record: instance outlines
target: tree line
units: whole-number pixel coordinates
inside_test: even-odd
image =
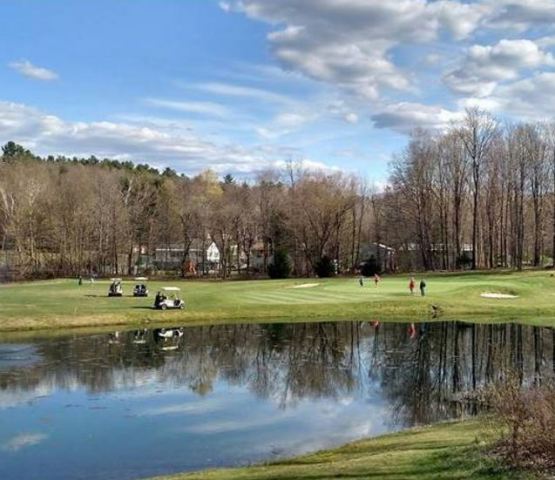
[[[441,133],[418,131],[414,133],[405,151],[394,159],[391,165],[391,185],[382,198],[384,205],[382,217],[392,228],[387,228],[384,233],[390,243],[401,249],[414,251],[411,264],[429,270],[439,269],[450,270],[465,267],[487,269],[499,267],[521,269],[525,266],[541,267],[553,263],[552,257],[555,250],[555,130],[552,124],[526,123],[503,125],[488,113],[477,109],[470,109],[463,120]]]
[[[217,273],[224,278],[237,271],[242,275],[265,274],[276,252],[283,252],[293,275],[311,275],[324,258],[334,258],[343,270],[352,270],[359,262],[359,245],[368,239],[368,221],[366,185],[354,176],[338,173],[328,174],[303,170],[300,165],[291,164],[285,171],[266,170],[249,182],[238,182],[230,174],[221,179],[209,169],[193,177],[178,174],[169,168],[161,172],[147,165],[91,158],[38,157],[12,141],[3,146],[0,164],[0,232],[1,264],[12,276],[19,277],[134,274],[140,264],[140,273],[151,273],[156,268],[151,259],[156,249],[180,249],[183,263],[190,257],[192,245],[204,251],[213,242],[221,254]],[[259,259],[255,268],[252,256],[256,253]],[[174,273],[183,273],[181,262]]]
[[[173,273],[182,273],[193,249],[204,251],[213,242],[221,254],[216,273],[225,278],[234,273],[247,276],[275,271],[301,276],[357,271],[365,261],[377,271],[385,267],[382,256],[394,251],[395,262],[388,267],[405,271],[473,269],[540,267],[551,264],[555,245],[555,128],[549,124],[502,124],[487,112],[470,108],[463,119],[441,132],[415,130],[405,150],[391,161],[389,183],[383,190],[377,190],[361,176],[339,172],[308,171],[292,162],[284,170],[266,170],[248,181],[237,181],[230,174],[221,179],[210,169],[190,178],[167,168],[162,172],[148,165],[107,159],[55,157],[40,157],[10,141],[1,149],[0,166],[0,275],[15,277],[157,273],[153,257],[157,248],[168,251],[177,246],[183,260]],[[288,263],[287,268],[275,268],[275,259]]]

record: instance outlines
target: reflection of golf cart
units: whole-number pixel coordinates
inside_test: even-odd
[[[184,333],[182,328],[171,328],[169,329],[163,328],[159,329],[154,329],[154,339],[156,344],[160,346],[162,350],[167,351],[177,350],[180,345],[180,340]]]
[[[110,297],[119,297],[123,296],[123,292],[122,283],[121,279],[112,279],[111,278],[112,282],[110,285],[108,295]]]
[[[148,297],[148,289],[145,282],[146,282],[147,278],[145,277],[137,277],[136,276],[135,281],[140,282],[135,285],[133,292],[133,296],[136,297]]]
[[[183,309],[185,305],[184,301],[179,298],[179,294],[180,290],[178,287],[166,287],[156,294],[154,305],[154,308],[163,310],[170,309]]]
[[[164,339],[177,338],[182,337],[184,333],[182,328],[172,328],[168,329],[164,328],[159,328],[161,329],[155,329],[154,332],[156,336]]]

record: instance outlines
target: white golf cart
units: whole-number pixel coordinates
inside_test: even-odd
[[[139,283],[136,284],[133,290],[133,296],[136,297],[148,297],[148,293],[149,293],[146,283],[145,283],[148,279],[145,277],[136,277],[134,280]]]
[[[110,297],[122,297],[123,293],[122,280],[118,278],[112,278],[108,293],[109,298]]]
[[[156,294],[154,305],[154,308],[163,310],[170,309],[183,309],[185,305],[185,302],[179,298],[180,288],[176,287],[164,287],[161,291]]]

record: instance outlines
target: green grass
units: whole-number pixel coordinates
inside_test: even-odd
[[[220,469],[158,478],[168,480],[268,480],[291,479],[321,480],[328,479],[375,479],[398,480],[429,479],[460,480],[464,479],[483,480],[501,480],[538,478],[522,472],[509,471],[502,468],[498,461],[485,454],[486,447],[495,439],[484,426],[484,422],[476,420],[456,423],[444,423],[429,427],[409,430],[349,444],[336,449],[323,451],[289,460],[258,466],[233,469]]]
[[[134,281],[125,281],[125,298],[107,298],[108,281],[99,281],[92,285],[86,282],[79,287],[76,280],[60,280],[7,284],[0,286],[0,330],[12,330],[134,324],[143,322],[158,323],[168,321],[183,324],[199,324],[245,322],[334,320],[371,320],[421,321],[431,318],[431,304],[441,308],[440,318],[447,320],[492,321],[515,321],[548,325],[555,324],[555,279],[549,271],[518,273],[479,273],[426,275],[428,293],[426,297],[408,295],[408,275],[385,276],[377,288],[369,281],[362,289],[355,278],[238,281],[210,281],[180,280],[165,282],[148,282],[151,294],[164,285],[179,285],[188,306],[184,311],[154,311],[151,307],[153,298],[137,299],[130,296]],[[483,299],[480,294],[485,291],[518,294],[516,299]],[[318,283],[314,288],[293,288],[305,283]]]

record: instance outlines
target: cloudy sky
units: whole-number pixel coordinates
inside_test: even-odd
[[[267,167],[282,165],[289,160],[303,161],[307,167],[338,169],[364,174],[377,181],[386,179],[389,156],[405,147],[408,132],[416,127],[441,128],[458,119],[466,106],[478,105],[505,119],[540,120],[552,117],[555,107],[555,0],[240,0],[100,0],[85,2],[78,0],[3,0],[0,4],[0,144],[12,139],[41,154],[93,155],[144,162],[190,174],[212,167],[219,173],[250,176]]]

